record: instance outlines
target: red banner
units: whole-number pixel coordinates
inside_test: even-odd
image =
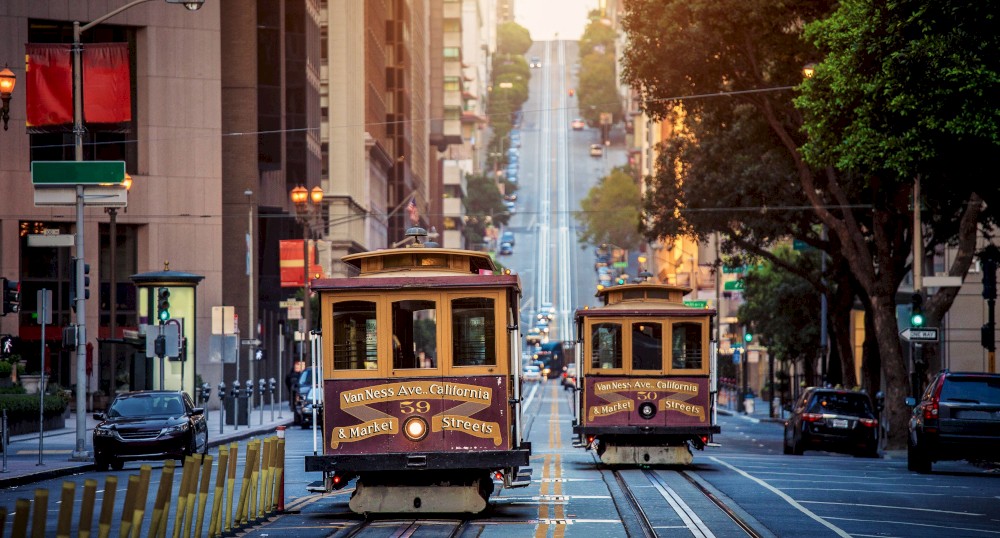
[[[280,287],[304,287],[303,272],[303,240],[280,240],[279,246]],[[321,266],[313,263],[315,256],[315,246],[311,244],[309,249],[310,269],[310,280],[324,277]]]
[[[28,128],[54,125],[69,124],[73,123],[72,82],[72,71],[70,45],[58,44],[30,44],[26,45],[26,107]]]
[[[84,120],[89,123],[122,123],[131,121],[131,93],[128,43],[97,43],[85,45],[82,57],[83,69],[83,98]]]

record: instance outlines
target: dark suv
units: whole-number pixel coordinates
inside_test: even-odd
[[[913,398],[907,398],[906,403],[913,408],[908,430],[908,470],[923,473],[931,472],[932,463],[937,461],[962,459],[996,461],[1000,458],[1000,374],[953,372],[943,370],[933,379],[924,392],[919,403]]]
[[[784,454],[800,455],[807,449],[850,453],[862,457],[878,457],[880,436],[877,411],[870,397],[865,393],[839,389],[812,387],[806,389],[793,408],[791,417],[785,422],[784,437]]]

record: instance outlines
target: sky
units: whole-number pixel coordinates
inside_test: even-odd
[[[515,21],[528,29],[533,40],[537,41],[550,40],[554,39],[555,32],[559,34],[558,39],[577,40],[581,35],[586,25],[586,16],[588,11],[597,7],[597,0],[515,0]]]

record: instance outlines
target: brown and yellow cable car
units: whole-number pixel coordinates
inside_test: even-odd
[[[714,347],[709,340],[714,310],[684,306],[682,297],[691,289],[672,285],[638,283],[610,287],[597,292],[605,304],[601,307],[578,310],[576,316],[578,339],[576,358],[578,377],[574,432],[581,438],[579,444],[595,450],[604,463],[632,465],[689,464],[692,460],[691,447],[702,449],[720,429],[715,416],[716,366]]]
[[[357,477],[349,507],[357,513],[402,512],[481,512],[496,485],[518,487],[528,485],[530,444],[522,439],[520,413],[520,352],[518,326],[520,284],[517,276],[500,272],[486,253],[426,247],[418,243],[406,248],[388,249],[346,256],[343,261],[360,271],[356,277],[313,280],[312,289],[319,293],[322,318],[323,454],[306,458],[306,471],[323,471],[327,489],[338,489]]]

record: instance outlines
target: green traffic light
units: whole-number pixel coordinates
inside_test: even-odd
[[[745,342],[750,343],[752,340],[753,339],[753,335],[749,333],[748,333],[744,335],[744,338]]]
[[[915,327],[919,327],[923,326],[925,320],[923,315],[919,313],[914,313],[916,314],[911,315],[911,326]]]
[[[160,321],[166,321],[170,319],[170,315],[169,311],[165,310],[161,310],[159,313],[159,317]]]

